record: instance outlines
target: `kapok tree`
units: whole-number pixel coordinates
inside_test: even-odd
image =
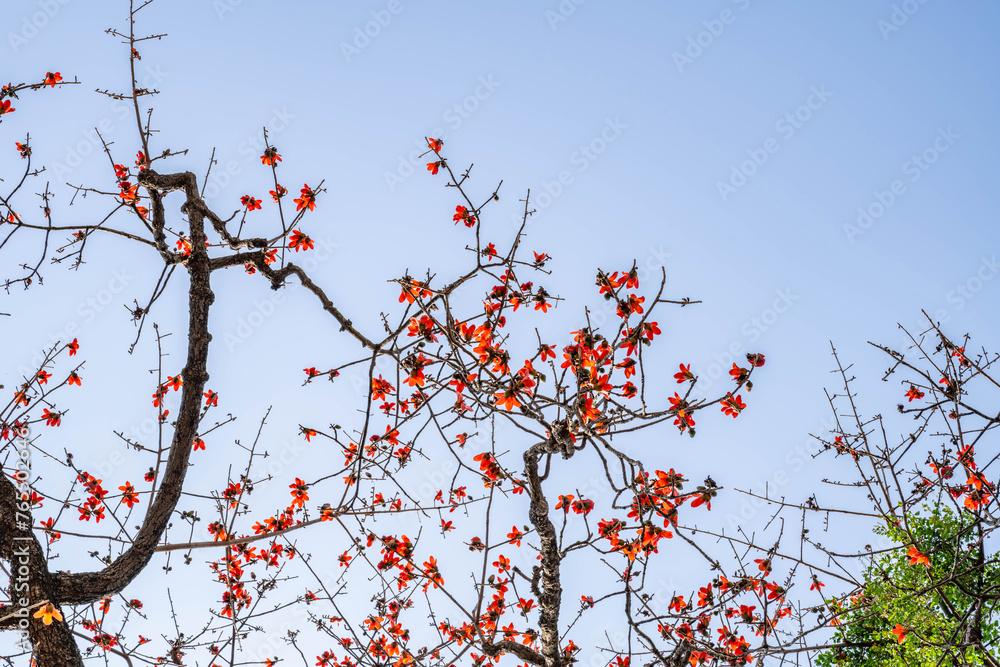
[[[507,662],[559,667],[587,657],[624,666],[634,659],[663,665],[742,664],[801,649],[802,619],[781,636],[781,621],[797,615],[786,598],[796,567],[779,580],[771,568],[781,545],[744,543],[734,556],[712,556],[715,537],[706,542],[684,525],[709,509],[720,487],[707,472],[701,485],[654,461],[637,433],[659,427],[694,438],[696,413],[711,409],[736,419],[765,356],[755,353],[731,369],[731,389],[706,397],[683,354],[653,352],[662,330],[653,318],[664,306],[696,303],[665,296],[665,274],[644,285],[637,265],[597,270],[595,288],[615,313],[610,326],[594,327],[584,309],[578,327],[556,340],[520,324],[560,304],[546,248],[525,248],[531,197],[524,197],[521,227],[506,245],[484,219],[501,195],[499,186],[476,199],[469,187],[470,169],[454,169],[438,138],[427,137],[428,178],[444,179],[457,204],[440,223],[468,230],[464,265],[397,277],[399,302],[385,305],[382,327],[364,332],[338,304],[338,297],[293,260],[315,248],[310,232],[322,212],[323,182],[310,175],[292,202],[278,175],[292,167],[264,130],[261,168],[269,170],[273,189],[230,201],[208,205],[184,152],[156,147],[146,100],[156,93],[136,84],[135,65],[153,36],[135,36],[135,18],[149,3],[130,9],[126,30],[109,32],[121,40],[133,75],[127,93],[106,93],[133,105],[137,141],[126,156],[106,142],[107,184],[69,186],[75,194],[105,201],[105,214],[96,220],[60,222],[51,204],[52,183],[40,187],[40,213],[32,213],[23,185],[44,181],[27,134],[14,145],[24,162],[22,177],[0,197],[6,223],[0,249],[12,249],[13,239],[37,241],[36,261],[20,261],[5,288],[39,289],[47,258],[80,271],[105,237],[125,239],[152,259],[151,289],[129,307],[140,332],[135,349],[158,359],[151,401],[160,429],[154,438],[127,442],[147,471],[142,479],[101,479],[75,464],[70,443],[59,442],[59,427],[72,419],[73,392],[86,390],[87,338],[63,341],[47,350],[35,372],[20,379],[0,413],[5,459],[0,488],[0,557],[9,567],[8,601],[0,609],[0,628],[27,633],[11,660],[30,651],[38,667],[80,665],[86,656],[135,664],[244,664],[387,665]],[[254,466],[265,455],[263,418],[251,445],[238,445],[243,464],[209,486],[192,486],[187,475],[209,436],[232,420],[208,421],[226,402],[210,380],[223,381],[229,362],[212,341],[209,313],[234,293],[219,287],[219,273],[244,271],[247,289],[279,290],[298,282],[328,316],[338,344],[312,351],[316,363],[303,370],[307,389],[323,390],[317,380],[361,373],[366,395],[327,428],[305,419],[297,436],[326,450],[284,480],[256,474]],[[214,580],[211,608],[200,618],[174,614],[168,601],[144,600],[132,581],[177,550],[192,569],[170,569],[192,596]],[[182,364],[161,353],[166,333],[181,334],[180,322],[152,321],[171,298],[186,299],[188,315]],[[21,94],[67,83],[60,72],[0,90],[0,122],[32,110],[11,107]],[[284,648],[265,658],[255,649],[273,617],[300,609],[301,628],[283,635]],[[682,551],[708,564],[702,579],[652,590]],[[254,503],[254,495],[276,485],[290,488],[287,504],[274,510]],[[448,461],[451,478],[425,497],[417,487],[427,470],[436,471]],[[72,572],[54,566],[89,550],[99,568]],[[601,487],[583,491],[573,477],[597,471]],[[185,540],[167,539],[171,525],[189,526]],[[243,235],[244,224],[252,220],[268,234]],[[138,633],[153,618],[159,640]],[[622,634],[598,636],[616,620]],[[655,370],[679,366],[671,381]],[[666,397],[663,379],[679,389]],[[399,516],[412,522],[398,531]]]
[[[841,387],[829,397],[836,423],[832,433],[821,438],[823,454],[845,461],[847,470],[826,480],[831,490],[817,493],[800,505],[784,504],[802,517],[804,542],[842,573],[856,572],[854,584],[844,594],[826,597],[818,580],[816,597],[825,599],[808,610],[836,631],[817,658],[817,665],[865,666],[884,665],[1000,665],[1000,609],[997,595],[1000,582],[1000,557],[997,550],[996,454],[990,440],[1000,422],[995,395],[1000,386],[993,370],[999,356],[983,348],[974,352],[969,337],[954,341],[927,314],[927,328],[916,336],[903,329],[912,344],[902,351],[876,344],[892,361],[882,379],[887,382],[902,374],[897,413],[912,418],[913,426],[892,438],[881,413],[867,418],[850,367],[843,365],[834,350]],[[819,536],[830,530],[854,529],[854,535],[875,531],[863,544],[824,544]],[[846,497],[836,495],[836,489],[852,489]]]

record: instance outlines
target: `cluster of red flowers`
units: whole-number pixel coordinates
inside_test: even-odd
[[[296,210],[299,211],[306,210],[311,211],[315,210],[316,205],[315,200],[317,193],[307,184],[305,184],[301,190],[301,197],[293,200],[297,206]]]
[[[148,208],[138,205],[139,197],[137,193],[138,185],[134,185],[130,182],[128,169],[123,164],[114,164],[113,166],[120,191],[119,196],[123,203],[132,207],[144,219],[148,217]],[[189,250],[184,254],[189,254]]]
[[[477,217],[464,206],[458,205],[460,206],[456,206],[456,212],[453,217],[454,223],[463,222],[466,227],[474,227],[478,221]]]
[[[247,208],[248,211],[260,210],[262,208],[261,206],[262,200],[255,198],[249,195],[244,195],[241,199],[242,205]]]
[[[261,157],[261,161],[262,165],[272,166],[272,167],[276,166],[276,163],[282,161],[281,157],[278,153],[276,147],[268,146]]]
[[[430,138],[432,139],[428,139],[428,148],[438,155],[439,155],[443,144],[442,140]],[[427,163],[427,168],[431,173],[433,175],[437,175],[439,170],[444,164],[444,159],[439,159],[435,161]]]
[[[297,229],[292,232],[289,241],[289,248],[293,249],[297,252],[301,250],[308,250],[314,248],[314,241],[308,236]]]
[[[78,476],[78,481],[84,485],[84,487],[90,495],[84,503],[82,507],[77,508],[81,515],[78,519],[89,521],[92,516],[98,524],[104,517],[104,499],[108,493],[101,485],[102,480],[94,478],[93,476],[85,472],[81,472]]]

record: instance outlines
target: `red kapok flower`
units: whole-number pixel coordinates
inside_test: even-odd
[[[314,210],[316,206],[315,201],[316,193],[305,183],[301,191],[301,197],[293,200],[297,206],[296,210],[299,211],[307,208],[310,211]]]
[[[289,241],[289,247],[294,248],[297,253],[300,250],[308,250],[314,248],[314,243],[312,239],[300,231],[300,230],[295,229],[292,234]]]
[[[461,221],[466,225],[464,226],[471,228],[477,223],[477,217],[471,214],[469,210],[464,206],[458,205],[460,206],[456,206],[456,212],[453,217],[456,224]]]
[[[265,149],[264,153],[260,158],[263,165],[275,166],[275,162],[281,162],[282,160],[281,156],[277,153],[277,149],[274,147],[269,147]]]
[[[249,211],[258,210],[262,208],[261,206],[262,200],[256,199],[249,195],[245,195],[241,198],[241,202]]]

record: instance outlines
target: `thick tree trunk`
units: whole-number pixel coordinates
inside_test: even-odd
[[[183,190],[187,199],[180,209],[189,217],[192,252],[186,263],[190,279],[188,349],[186,363],[182,372],[184,384],[169,457],[155,498],[131,546],[109,566],[100,571],[79,573],[49,572],[43,549],[30,529],[30,520],[20,527],[15,518],[20,493],[5,476],[0,476],[0,558],[11,563],[13,571],[18,571],[21,545],[28,545],[29,605],[46,600],[57,606],[84,604],[112,596],[125,588],[149,563],[181,495],[192,446],[200,421],[202,395],[208,379],[207,360],[211,335],[208,330],[209,309],[215,298],[210,286],[211,264],[205,248],[206,237],[204,223],[208,210],[200,196],[195,175],[190,172],[162,176],[146,168],[137,180],[148,189],[152,205],[154,234],[165,261],[174,261],[163,240],[165,217],[162,197],[171,190]],[[29,635],[36,667],[82,667],[82,657],[66,620],[44,624],[41,618],[30,618]],[[0,629],[16,629],[19,618],[0,620]],[[0,608],[0,619],[18,611],[17,606]],[[10,591],[15,602],[25,593],[15,595],[13,579]]]

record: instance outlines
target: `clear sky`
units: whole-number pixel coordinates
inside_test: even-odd
[[[829,410],[822,388],[835,386],[830,340],[855,368],[868,414],[892,413],[905,388],[878,382],[888,361],[865,342],[903,345],[897,323],[922,332],[924,308],[955,338],[969,332],[986,348],[997,349],[1000,234],[996,222],[1000,47],[996,40],[1000,11],[996,3],[933,0],[809,2],[745,0],[676,3],[591,0],[485,3],[424,0],[366,0],[358,3],[162,0],[148,9],[137,30],[169,35],[141,48],[140,84],[162,93],[153,99],[156,149],[189,150],[173,164],[203,175],[214,148],[217,162],[205,194],[210,204],[229,215],[245,193],[266,199],[268,173],[258,161],[262,125],[283,156],[282,183],[295,193],[303,182],[325,184],[307,231],[329,250],[314,271],[357,325],[379,327],[379,311],[395,308],[397,288],[385,280],[429,268],[457,270],[467,231],[450,225],[455,199],[416,157],[426,136],[441,137],[453,167],[475,163],[470,189],[484,199],[502,178],[501,201],[484,215],[485,238],[509,243],[528,188],[535,203],[526,244],[554,256],[551,290],[568,299],[539,324],[555,334],[580,327],[583,305],[601,308],[592,283],[597,268],[621,269],[636,261],[655,275],[666,269],[668,297],[702,299],[701,305],[661,312],[663,374],[689,361],[706,384],[750,350],[768,359],[740,420],[705,414],[694,442],[666,432],[648,444],[668,464],[697,479],[710,472],[723,486],[760,489],[766,481],[799,500],[831,469],[799,457],[811,433],[822,434]],[[89,219],[91,202],[70,202],[66,183],[111,186],[112,176],[89,128],[102,127],[120,162],[133,156],[139,143],[126,109],[94,90],[124,90],[129,81],[124,47],[104,29],[123,26],[124,3],[75,0],[9,0],[3,4],[0,77],[18,84],[57,70],[83,85],[26,95],[0,127],[0,176],[8,183],[20,166],[12,145],[30,131],[38,162],[46,164],[61,221]],[[45,286],[2,298],[0,383],[14,387],[40,345],[75,323],[90,354],[87,370],[104,393],[75,408],[90,433],[77,455],[95,467],[123,448],[110,430],[130,429],[150,418],[145,385],[127,379],[156,365],[155,346],[148,332],[132,358],[123,356],[135,335],[124,306],[147,298],[149,260],[124,244],[104,241],[77,275],[49,267]],[[229,437],[249,438],[263,410],[274,404],[273,438],[294,439],[298,424],[325,410],[322,420],[349,424],[355,408],[332,408],[356,397],[348,382],[331,394],[297,392],[302,367],[335,364],[336,326],[299,292],[276,304],[270,291],[259,284],[215,305],[212,380],[242,420]],[[158,322],[183,313],[183,295],[172,291]],[[722,516],[738,516],[741,500],[719,500]],[[248,285],[236,271],[219,285]],[[99,380],[113,366],[121,375]]]

